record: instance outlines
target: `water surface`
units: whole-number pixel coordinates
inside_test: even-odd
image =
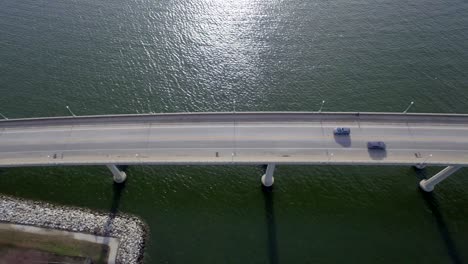
[[[324,111],[402,111],[414,100],[413,112],[467,113],[468,85],[468,3],[462,0],[446,1],[425,0],[416,2],[400,0],[309,1],[287,0],[182,0],[178,1],[132,0],[99,1],[3,0],[0,4],[0,112],[11,118],[67,115],[66,104],[78,115],[124,113],[219,111],[316,111],[325,99]],[[110,174],[104,167],[30,168],[2,169],[0,177],[0,193],[107,211],[115,209],[140,216],[148,223],[151,232],[145,260],[149,263],[460,263],[468,261],[468,212],[467,171],[462,170],[441,184],[432,195],[422,194],[417,187],[418,180],[436,173],[437,168],[419,172],[407,167],[360,167],[278,166],[275,176],[275,186],[272,192],[263,191],[260,185],[261,167],[134,166],[128,169],[128,181],[123,192],[116,196]]]

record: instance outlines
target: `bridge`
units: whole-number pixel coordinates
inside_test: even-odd
[[[124,182],[127,174],[119,169],[118,165],[249,165],[259,164],[267,165],[266,173],[260,179],[265,186],[272,186],[274,170],[276,165],[398,165],[415,166],[421,169],[427,166],[446,166],[443,170],[427,180],[421,180],[420,187],[426,191],[432,191],[436,185],[464,166],[468,166],[468,115],[446,114],[319,112],[242,112],[238,113],[186,113],[58,117],[2,120],[0,124],[0,167],[83,165],[105,165],[111,170],[115,182]],[[367,141],[384,141],[387,146],[386,150],[368,150]],[[335,136],[332,131],[336,127],[350,127],[352,133],[348,136]]]

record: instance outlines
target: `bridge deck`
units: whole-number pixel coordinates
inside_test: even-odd
[[[56,118],[0,121],[0,166],[20,166],[113,164],[256,164],[275,163],[282,164],[403,165],[414,165],[420,163],[431,165],[468,165],[468,116],[462,115],[401,114],[357,113],[221,113],[217,114],[191,114],[112,116],[69,118]],[[376,150],[369,151],[366,145],[367,141],[384,141],[387,145],[387,151]],[[350,137],[333,135],[333,128],[338,126],[351,127]]]

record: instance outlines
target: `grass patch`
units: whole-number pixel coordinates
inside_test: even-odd
[[[87,257],[92,259],[93,263],[106,264],[109,252],[109,247],[106,245],[89,242],[75,239],[70,235],[60,235],[54,234],[52,230],[50,235],[47,235],[24,232],[12,229],[4,229],[0,228],[0,253],[2,248],[31,249],[48,252],[58,255],[66,256]]]

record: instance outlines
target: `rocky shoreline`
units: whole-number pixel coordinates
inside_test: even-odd
[[[8,196],[0,195],[0,221],[16,224],[33,226],[85,233],[102,236],[115,237],[120,241],[117,253],[116,263],[143,263],[144,248],[148,229],[144,222],[137,217],[123,214],[105,214],[100,212],[96,212],[86,209],[53,205],[48,203],[21,199]]]

